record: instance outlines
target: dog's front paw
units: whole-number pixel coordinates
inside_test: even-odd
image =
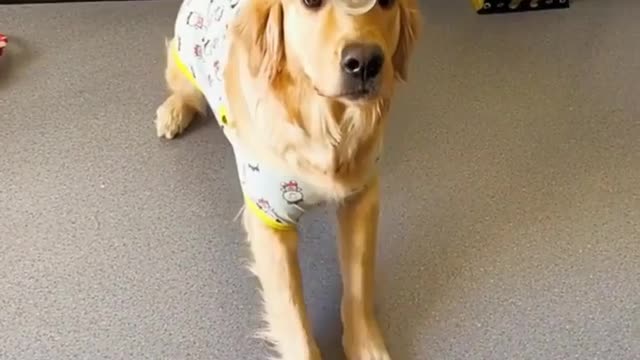
[[[193,115],[193,112],[189,110],[186,106],[178,101],[175,97],[170,96],[163,104],[159,106],[156,112],[156,118],[154,121],[158,137],[164,137],[168,139],[171,139],[180,134],[189,124]]]
[[[343,344],[345,351],[348,360],[392,360],[387,350],[377,325],[371,325],[366,327],[361,327],[358,331],[352,330],[345,330],[345,333],[343,337]]]

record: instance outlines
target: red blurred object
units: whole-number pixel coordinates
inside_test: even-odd
[[[5,35],[1,34],[0,35],[0,55],[2,55],[4,49],[8,43],[8,39]]]

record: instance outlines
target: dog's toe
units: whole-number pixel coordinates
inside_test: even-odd
[[[172,139],[184,131],[191,121],[194,115],[194,111],[183,102],[175,96],[171,96],[157,109],[155,123],[158,137],[163,137],[168,139]]]
[[[158,137],[164,137],[168,139],[172,139],[182,131],[181,123],[183,122],[181,119],[181,114],[171,109],[167,109],[164,104],[158,108],[155,121],[156,129]]]
[[[375,334],[350,336],[345,337],[344,342],[345,351],[348,359],[351,360],[391,360],[391,358],[382,339],[382,337],[374,333]]]

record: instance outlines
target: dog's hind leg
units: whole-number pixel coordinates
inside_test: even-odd
[[[297,251],[298,236],[296,230],[284,231],[276,230],[267,226],[250,211],[245,211],[244,221],[254,259],[252,270],[259,280],[261,285],[264,302],[264,311],[267,327],[261,335],[268,341],[272,342],[275,348],[283,360],[321,360],[320,354],[312,334],[304,303],[300,269],[298,264]]]
[[[171,93],[167,99],[157,108],[155,123],[158,136],[171,139],[186,129],[197,113],[204,114],[206,110],[206,102],[203,95],[181,71],[171,50],[174,45],[175,39],[167,43],[167,65],[165,71],[165,78],[168,88]]]

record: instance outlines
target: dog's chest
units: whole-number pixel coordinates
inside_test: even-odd
[[[306,174],[305,178],[315,186],[325,199],[342,199],[358,191],[365,186],[378,171],[378,164],[382,150],[381,142],[371,142],[360,148],[344,148],[332,146],[316,146],[298,147],[286,153],[285,160],[294,170],[293,172]]]

